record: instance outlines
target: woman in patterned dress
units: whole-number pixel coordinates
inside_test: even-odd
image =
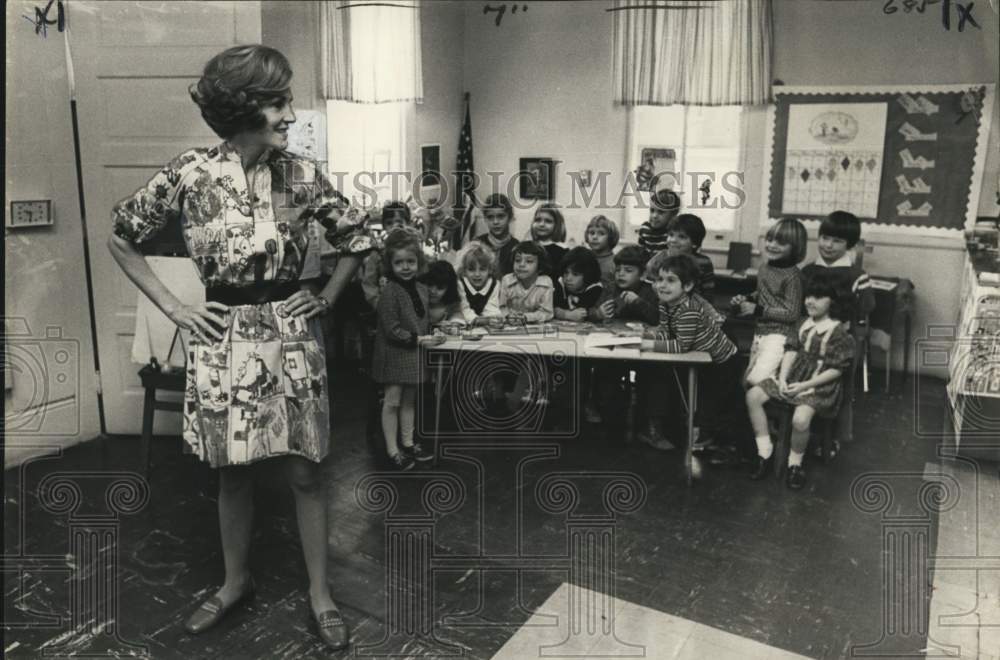
[[[320,635],[330,647],[344,648],[350,633],[331,597],[327,580],[327,502],[319,464],[329,452],[330,430],[326,361],[318,317],[329,309],[373,245],[363,226],[344,214],[344,203],[316,164],[286,152],[288,126],[295,121],[290,86],[292,72],[286,58],[278,51],[258,45],[232,47],[211,59],[191,93],[206,122],[225,141],[216,147],[187,150],[157,173],[147,185],[114,206],[110,251],[128,276],[176,325],[193,333],[188,351],[184,436],[185,448],[220,471],[219,513],[225,570],[225,584],[196,610],[184,626],[191,634],[205,631],[254,592],[248,564],[253,512],[251,463],[262,462],[267,469],[284,468],[295,496],[299,528],[310,584],[310,604]],[[179,217],[187,247],[206,288],[206,303],[182,305],[153,272],[136,246]],[[310,226],[321,222],[328,240],[342,255],[333,274],[323,288],[303,277],[308,262]]]

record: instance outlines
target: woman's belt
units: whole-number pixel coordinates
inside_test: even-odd
[[[296,281],[292,282],[281,282],[258,284],[250,286],[239,286],[219,285],[206,288],[206,301],[211,302],[217,302],[228,306],[247,305],[255,305],[286,300],[301,289],[301,282]]]

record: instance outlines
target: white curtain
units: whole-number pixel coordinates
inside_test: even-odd
[[[613,0],[614,28],[613,80],[615,101],[627,105],[759,105],[769,102],[771,94],[772,38],[771,0]]]
[[[420,4],[418,0],[394,0],[389,7],[373,1],[339,1],[327,0],[320,4],[320,55],[322,83],[326,99],[351,101],[359,103],[379,103],[403,101],[423,102],[423,95],[420,28]]]

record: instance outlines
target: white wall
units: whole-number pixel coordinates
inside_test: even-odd
[[[13,389],[5,394],[5,467],[16,464],[31,455],[46,453],[39,445],[61,448],[99,435],[98,407],[94,383],[94,362],[83,263],[83,238],[78,199],[63,36],[51,27],[47,39],[35,34],[33,26],[20,16],[33,14],[34,2],[18,2],[6,4],[6,96],[5,125],[6,149],[6,200],[52,199],[55,227],[5,232],[5,296],[7,368],[21,369],[13,373]],[[68,361],[62,363],[59,348],[68,349]],[[10,336],[28,329],[30,336]],[[106,252],[91,257],[108,258]],[[30,365],[42,365],[33,372]]]
[[[620,191],[626,170],[626,109],[611,103],[612,17],[605,2],[532,3],[526,13],[506,13],[499,27],[495,25],[495,15],[484,15],[481,3],[467,3],[465,19],[465,83],[471,94],[473,139],[476,171],[485,178],[480,193],[491,192],[487,171],[500,171],[508,174],[499,180],[505,189],[509,177],[518,170],[520,157],[549,157],[557,159],[556,202],[567,206],[573,197],[567,172],[588,169],[609,171],[608,191]],[[614,221],[622,221],[621,209],[590,208],[566,211],[568,233],[579,241],[591,216],[602,212]],[[521,237],[528,231],[532,210],[516,210],[515,236]],[[609,196],[611,205],[617,200],[617,192]]]

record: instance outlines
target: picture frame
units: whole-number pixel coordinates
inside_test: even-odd
[[[647,146],[640,149],[640,164],[636,171],[638,182],[641,190],[645,190],[649,192],[654,192],[662,188],[672,189],[676,192],[679,187],[676,150],[674,148],[658,146]],[[664,177],[664,173],[673,173],[673,176]]]
[[[524,157],[519,159],[519,196],[526,200],[543,200],[548,201],[555,199],[555,172],[556,162],[553,158],[535,157]]]
[[[421,168],[420,183],[421,187],[426,187],[439,186],[441,177],[440,154],[440,144],[425,144],[420,146],[421,160]]]

